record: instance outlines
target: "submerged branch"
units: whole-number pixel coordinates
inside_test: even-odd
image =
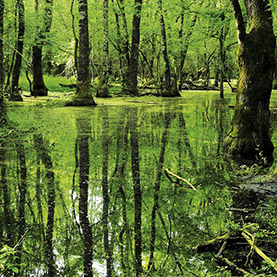
[[[187,180],[171,172],[167,169],[165,169],[165,174],[166,176],[170,181],[171,182],[180,186],[187,189],[191,189],[195,191],[197,191],[197,189]],[[184,182],[190,186],[190,188],[188,188],[184,186],[177,182],[173,181],[171,177],[170,176],[170,175]]]
[[[262,250],[255,245],[254,242],[255,239],[253,235],[246,231],[244,231],[243,230],[242,235],[246,240],[249,244],[261,258],[265,260],[269,265],[273,267],[276,272],[277,272],[277,266],[268,256],[264,254]]]

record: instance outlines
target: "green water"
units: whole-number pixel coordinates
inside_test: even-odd
[[[114,276],[137,276],[139,271],[144,276],[232,276],[229,272],[222,269],[212,259],[213,253],[199,253],[194,249],[198,243],[228,232],[234,222],[234,216],[229,208],[234,204],[234,191],[232,187],[234,174],[222,151],[222,145],[229,128],[233,110],[234,94],[227,94],[226,100],[220,100],[218,93],[188,92],[179,99],[141,98],[109,99],[92,108],[65,108],[45,107],[39,104],[11,106],[9,110],[9,118],[20,133],[13,132],[7,136],[2,144],[2,173],[0,246],[8,245],[13,248],[19,241],[20,260],[9,254],[3,276],[10,276],[18,267],[21,276],[83,276],[83,264],[86,259],[85,255],[92,256],[94,276],[107,276],[107,262]],[[166,169],[187,181],[165,174]],[[276,146],[277,135],[275,131],[272,138]],[[190,182],[197,190],[193,190],[186,181]]]

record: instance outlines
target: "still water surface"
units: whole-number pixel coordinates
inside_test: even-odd
[[[200,242],[220,235],[227,232],[234,218],[229,208],[234,204],[234,191],[231,184],[232,174],[222,152],[222,145],[230,124],[233,111],[234,95],[228,95],[227,99],[221,101],[216,93],[187,93],[178,99],[159,99],[153,98],[120,100],[109,100],[103,105],[91,108],[46,108],[39,105],[10,107],[9,116],[21,133],[2,144],[2,183],[0,245],[16,246],[20,256],[12,261],[19,270],[21,276],[77,276],[90,275],[92,267],[94,276],[166,276],[214,276],[219,269],[211,259],[211,254],[196,253],[194,247]]]

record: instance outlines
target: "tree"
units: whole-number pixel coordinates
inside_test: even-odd
[[[138,69],[139,54],[140,34],[141,10],[142,8],[142,0],[135,0],[134,5],[133,25],[132,28],[132,39],[131,48],[130,59],[128,64],[127,77],[125,81],[127,81],[126,88],[127,92],[131,94],[132,95],[137,95],[138,93],[137,83]]]
[[[97,91],[97,97],[108,97],[109,93],[108,87],[109,71],[109,33],[108,29],[109,25],[108,23],[109,17],[109,12],[108,7],[109,9],[108,1],[110,0],[103,0],[103,27],[104,31],[103,38],[103,75],[100,81]]]
[[[176,77],[174,81],[171,78],[171,73],[169,60],[167,50],[167,44],[166,31],[165,24],[162,7],[162,0],[158,0],[158,7],[160,18],[161,34],[162,38],[163,54],[165,65],[165,84],[163,89],[162,87],[162,96],[167,96],[165,97],[174,96],[180,96],[180,94],[177,89]]]
[[[44,82],[42,70],[42,50],[44,42],[45,38],[46,40],[46,36],[50,31],[50,30],[52,23],[52,14],[53,0],[45,0],[45,7],[43,19],[43,27],[38,30],[38,33],[35,39],[35,45],[33,46],[32,53],[32,58],[33,80],[33,88],[32,95],[35,96],[44,96],[48,95],[48,90]],[[38,5],[39,5],[38,0],[36,0],[36,5],[35,10],[37,15],[39,10]]]
[[[10,100],[15,101],[21,101],[23,100],[21,94],[20,96],[19,87],[19,80],[22,62],[23,48],[24,43],[25,25],[25,11],[24,4],[23,0],[17,0],[17,4],[16,2],[18,13],[18,35],[16,49],[15,48],[16,54],[15,63],[13,69],[12,82],[10,94]]]
[[[3,94],[4,78],[4,65],[3,63],[4,59],[3,44],[4,22],[4,0],[0,0],[0,124],[4,123],[6,120],[6,112],[4,98]]]
[[[275,36],[273,31],[272,14],[270,9],[268,0],[244,0],[249,24],[249,31],[247,34],[245,23],[240,5],[238,0],[231,0],[231,2],[237,26],[238,42],[238,46],[237,61],[239,69],[239,77],[237,91],[236,103],[230,131],[225,140],[225,149],[228,154],[251,162],[262,161],[261,157],[266,158],[266,163],[271,163],[273,159],[272,153],[274,148],[270,136],[270,116],[269,105],[272,87],[273,77],[275,66],[274,51],[275,53]]]
[[[87,0],[79,0],[79,52],[77,74],[77,88],[75,98],[67,105],[78,106],[91,106],[96,104],[90,92],[90,77],[89,62],[90,50],[89,43],[88,20],[88,13]]]

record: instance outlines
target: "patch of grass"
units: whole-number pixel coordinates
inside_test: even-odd
[[[76,78],[72,77],[70,78],[59,76],[44,75],[44,80],[47,87],[50,92],[69,92],[77,90],[75,88],[63,87],[58,84],[61,84],[59,83],[68,85],[75,84],[76,84]],[[20,78],[19,84],[24,91],[30,91],[29,84],[29,83],[25,76],[22,75]]]

